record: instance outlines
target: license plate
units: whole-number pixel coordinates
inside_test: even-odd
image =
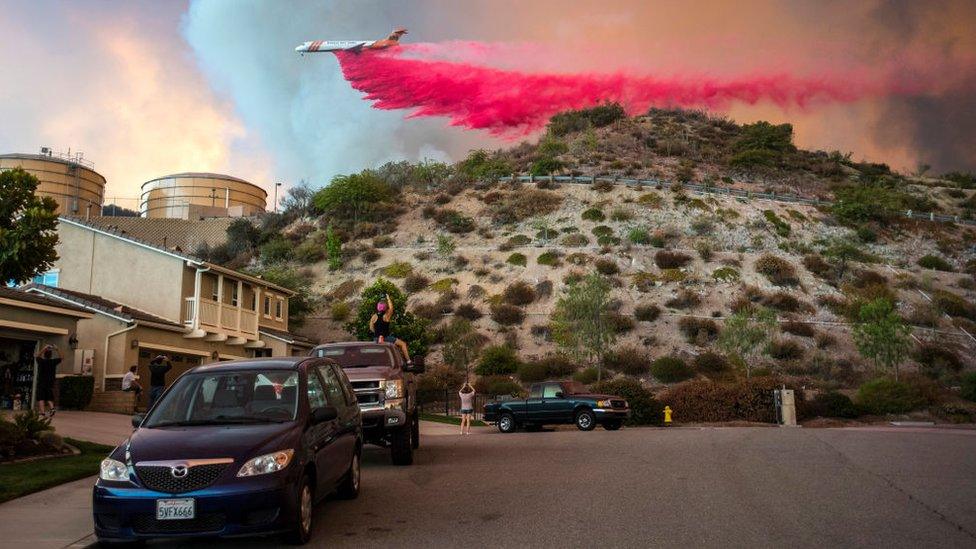
[[[195,501],[192,497],[182,499],[157,499],[157,520],[180,520],[193,519],[195,516]]]

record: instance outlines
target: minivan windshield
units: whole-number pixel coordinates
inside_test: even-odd
[[[283,422],[295,420],[297,413],[298,375],[296,371],[282,370],[223,372],[204,372],[182,376],[153,408],[143,425],[150,428],[176,426]]]

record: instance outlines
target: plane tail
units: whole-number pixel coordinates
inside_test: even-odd
[[[387,38],[387,40],[398,42],[401,36],[408,33],[407,29],[402,27],[394,29],[391,33]]]

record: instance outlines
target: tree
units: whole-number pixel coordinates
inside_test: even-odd
[[[465,371],[466,381],[474,364],[487,340],[485,336],[474,329],[470,321],[463,318],[456,318],[444,328],[443,335],[444,344],[443,351],[444,362],[456,369]]]
[[[296,217],[304,217],[309,214],[313,203],[313,199],[316,194],[305,180],[301,180],[299,184],[289,188],[281,202],[283,212],[287,214],[292,214]]]
[[[0,285],[12,280],[22,284],[41,272],[47,271],[58,258],[55,247],[58,242],[57,227],[57,204],[53,198],[36,196],[35,192],[39,183],[37,178],[20,168],[0,172]]]
[[[865,257],[865,253],[857,243],[849,238],[835,238],[830,241],[824,249],[823,254],[828,258],[834,261],[837,271],[837,279],[842,280],[847,271],[849,262],[863,260]]]
[[[339,175],[333,178],[330,184],[316,193],[312,200],[316,209],[334,218],[350,221],[356,223],[366,215],[379,210],[378,205],[388,202],[396,192],[372,170],[365,170],[361,173],[346,175]]]
[[[898,367],[911,348],[910,329],[897,312],[892,302],[884,298],[879,298],[861,306],[859,313],[861,323],[854,325],[852,332],[854,342],[860,354],[865,358],[871,359],[878,369],[882,368],[894,374],[896,381],[898,377]]]
[[[252,251],[259,241],[261,234],[257,227],[255,227],[249,219],[243,218],[237,218],[226,228],[228,250],[232,255],[236,256],[242,253]]]
[[[329,269],[333,271],[340,269],[342,267],[341,246],[341,242],[332,225],[329,225],[326,233],[326,244],[328,263]]]
[[[407,296],[391,281],[381,278],[372,285],[363,290],[355,318],[346,325],[346,329],[360,340],[368,340],[373,339],[373,335],[369,332],[369,320],[376,311],[376,304],[389,294],[394,306],[394,311],[391,330],[392,334],[406,341],[411,355],[426,355],[429,345],[429,337],[427,333],[428,321],[409,313],[406,308]]]
[[[718,345],[721,349],[746,367],[747,377],[751,376],[751,359],[760,351],[766,348],[776,328],[776,317],[772,311],[763,307],[753,309],[744,309],[732,315],[725,320],[724,327],[719,336]]]
[[[597,366],[597,381],[602,380],[602,359],[614,344],[616,337],[610,304],[610,286],[606,279],[598,274],[590,274],[578,282],[569,286],[564,296],[558,300],[552,320],[552,334],[555,341],[575,358]]]

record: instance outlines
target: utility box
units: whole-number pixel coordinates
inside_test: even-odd
[[[775,402],[777,406],[777,418],[781,426],[796,426],[796,411],[794,390],[782,389],[775,391]]]

